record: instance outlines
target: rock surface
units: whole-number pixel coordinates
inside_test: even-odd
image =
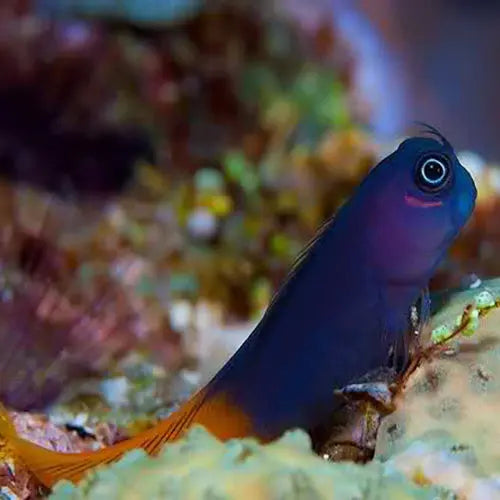
[[[375,456],[381,459],[387,459],[411,476],[419,476],[421,480],[450,487],[464,498],[476,498],[481,499],[500,498],[500,428],[498,416],[500,412],[500,310],[497,308],[478,320],[476,331],[469,337],[459,336],[450,343],[450,350],[418,368],[411,378],[396,411],[384,420],[379,430]],[[442,296],[438,302],[439,309],[432,319],[431,328],[434,332],[439,327],[451,328],[466,306],[477,302],[488,292],[495,298],[500,297],[500,280],[496,279],[481,284],[479,288]]]

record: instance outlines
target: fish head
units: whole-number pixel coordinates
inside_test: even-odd
[[[380,162],[371,172],[363,189],[362,203],[366,226],[367,244],[373,264],[381,276],[391,281],[408,282],[417,281],[424,286],[454,240],[473,212],[477,193],[472,177],[458,159],[451,145],[442,135],[438,138],[414,137],[404,140],[395,152]]]

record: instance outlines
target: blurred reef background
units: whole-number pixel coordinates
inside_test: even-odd
[[[495,59],[500,41],[500,10],[496,2],[437,1],[433,3],[389,0],[377,2],[336,0],[213,1],[193,0],[2,0],[0,7],[0,336],[0,397],[12,410],[18,428],[31,439],[58,450],[79,451],[113,443],[163,418],[222,365],[259,319],[296,256],[326,218],[339,207],[371,167],[415,127],[411,120],[429,121],[449,138],[475,179],[480,194],[475,215],[432,282],[431,289],[463,288],[500,275],[500,184],[497,97],[500,76]],[[401,498],[498,498],[500,463],[498,453],[481,449],[479,435],[499,436],[498,423],[483,421],[470,425],[471,403],[482,394],[485,413],[498,407],[499,353],[489,355],[465,356],[469,367],[455,377],[476,377],[480,366],[488,388],[451,407],[465,408],[464,431],[441,424],[453,413],[446,407],[437,426],[431,409],[425,425],[407,425],[397,440],[386,424],[371,452],[386,461],[365,466],[324,464],[328,482],[323,484],[313,472],[321,463],[300,431],[269,448],[243,442],[251,455],[270,458],[269,478],[256,464],[247,478],[263,498],[327,498],[331,486],[340,498]],[[199,499],[215,479],[222,494],[234,494],[233,481],[242,473],[235,458],[235,477],[220,471],[223,454],[236,452],[195,429],[186,439],[195,441],[202,465],[199,489],[181,481],[170,497],[160,495],[172,462],[184,463],[181,450],[154,462],[138,454],[98,476],[112,496],[123,472],[151,470],[148,498],[179,498],[180,491]],[[36,482],[8,450],[0,448],[4,462],[0,474],[0,498],[34,498],[39,492]],[[407,408],[441,405],[441,385],[434,392],[412,388],[408,400],[393,418],[407,419]],[[66,484],[55,490],[54,498],[101,498],[94,483],[78,492]],[[476,455],[468,461],[452,454],[462,436]],[[272,483],[282,467],[290,473],[280,486]],[[460,370],[439,359],[437,371]],[[461,303],[447,312],[453,320],[465,303]],[[350,490],[340,482],[347,479],[360,487]],[[289,471],[303,463],[303,476]],[[302,480],[311,488],[300,496]],[[487,326],[495,333],[494,316]],[[496,283],[489,293],[499,293]]]

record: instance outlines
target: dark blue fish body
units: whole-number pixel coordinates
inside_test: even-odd
[[[257,434],[267,438],[275,436],[292,427],[310,428],[322,420],[332,408],[334,391],[354,381],[369,372],[387,365],[390,349],[400,347],[409,329],[409,312],[453,241],[473,210],[476,192],[472,178],[459,163],[448,142],[427,138],[413,138],[406,141],[391,155],[374,168],[352,197],[326,226],[305,253],[252,335],[212,383],[212,390],[229,393],[232,401],[250,417]],[[436,158],[448,171],[442,186],[422,189],[421,173],[415,171],[429,158],[428,170],[438,176],[440,165],[431,163]]]
[[[253,436],[267,441],[294,427],[313,428],[327,418],[335,405],[334,392],[372,372],[388,366],[391,351],[404,360],[407,353],[405,339],[410,328],[409,311],[422,292],[451,243],[472,212],[476,195],[474,184],[466,170],[461,166],[447,141],[440,136],[440,141],[427,138],[409,138],[391,155],[374,168],[352,197],[323,229],[301,257],[254,332],[208,385],[201,389],[176,412],[152,428],[130,439],[98,451],[75,454],[60,453],[44,449],[19,437],[6,412],[0,406],[0,434],[19,454],[24,462],[43,484],[50,486],[60,479],[78,480],[90,469],[117,459],[130,449],[140,447],[152,454],[158,453],[164,443],[178,439],[193,423],[202,424],[220,439]]]

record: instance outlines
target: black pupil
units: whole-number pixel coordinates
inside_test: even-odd
[[[431,182],[439,182],[444,176],[444,169],[443,165],[439,162],[435,160],[430,160],[425,163],[424,169],[424,176]]]

